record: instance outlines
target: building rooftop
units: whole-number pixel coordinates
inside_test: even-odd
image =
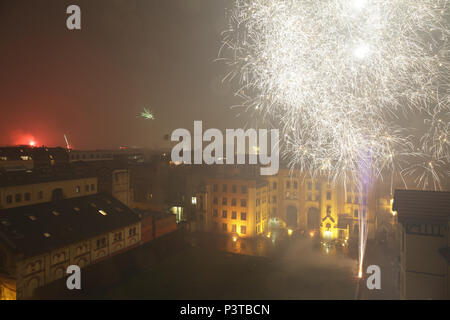
[[[92,177],[97,177],[94,168],[72,166],[68,164],[60,165],[24,171],[13,171],[11,172],[0,170],[0,187],[6,186],[21,185],[32,184],[55,181],[78,179]]]
[[[419,221],[442,222],[448,221],[450,218],[450,192],[425,191],[413,190],[395,190],[394,197],[393,210],[398,212],[398,218],[400,222],[407,220],[410,221]]]
[[[67,199],[22,207],[0,210],[0,241],[4,242],[18,252],[23,253],[25,257],[31,256],[84,240],[137,222],[141,219],[138,214],[110,195],[106,194],[98,194],[83,197]]]

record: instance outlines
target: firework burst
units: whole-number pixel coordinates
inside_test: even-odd
[[[142,112],[137,116],[140,117],[141,117],[147,120],[153,120],[155,119],[154,115],[152,111],[146,108],[144,108]]]
[[[279,124],[284,136],[284,155],[290,162],[291,169],[296,167],[312,176],[325,176],[334,183],[351,183],[357,186],[358,192],[363,196],[365,186],[377,179],[398,176],[406,183],[404,177],[412,177],[415,185],[423,188],[440,189],[442,180],[448,178],[449,150],[450,78],[450,3],[446,0],[236,0],[229,14],[229,27],[224,33],[223,44],[219,55],[231,68],[225,79],[236,79],[239,84],[236,94],[243,99],[242,106],[255,111]],[[367,236],[366,216],[360,215],[360,246],[359,275],[362,275],[362,266]],[[418,131],[407,122],[411,117],[420,118]]]
[[[331,0],[325,1],[303,0],[237,0],[230,14],[229,29],[225,31],[221,55],[231,68],[228,79],[239,79],[240,86],[236,93],[244,99],[243,106],[268,115],[279,123],[285,135],[285,153],[291,164],[313,175],[327,175],[332,181],[361,180],[360,174],[369,165],[373,174],[387,173],[392,168],[401,173],[404,168],[396,168],[401,164],[414,158],[411,154],[431,152],[435,160],[448,163],[449,147],[448,131],[449,125],[450,49],[449,3],[445,0],[401,0],[396,1],[376,0]],[[414,142],[401,120],[408,113],[423,114],[422,124],[431,127],[423,136],[419,147],[410,147]]]

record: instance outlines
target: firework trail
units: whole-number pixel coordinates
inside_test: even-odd
[[[242,106],[272,119],[284,131],[284,156],[289,159],[291,167],[296,167],[312,176],[325,176],[334,183],[355,183],[362,195],[365,181],[397,176],[401,178],[412,177],[416,186],[440,190],[442,179],[448,179],[449,154],[450,86],[450,2],[445,0],[237,0],[229,13],[229,28],[223,32],[223,43],[219,55],[231,68],[226,80],[236,79],[239,84],[236,94],[243,99]],[[411,116],[420,118],[420,134],[406,122]],[[365,236],[365,217],[361,216],[360,233]],[[361,265],[365,242],[362,237],[360,261]]]

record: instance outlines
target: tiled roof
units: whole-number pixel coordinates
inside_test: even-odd
[[[139,215],[116,199],[108,194],[97,194],[88,196],[68,199],[22,207],[0,210],[0,240],[26,256],[31,256],[51,250],[80,241],[138,222],[140,219]]]
[[[413,190],[395,190],[394,197],[393,210],[398,212],[398,218],[400,222],[406,220],[444,222],[450,218],[450,192],[425,191]]]

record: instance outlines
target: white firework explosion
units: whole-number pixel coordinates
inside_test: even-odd
[[[254,110],[278,122],[285,138],[284,155],[289,159],[291,167],[296,167],[312,176],[327,176],[330,181],[355,184],[360,194],[365,194],[365,186],[385,176],[411,177],[415,184],[423,188],[440,189],[444,178],[448,181],[450,92],[450,2],[446,0],[236,0],[230,12],[229,28],[224,33],[223,45],[219,55],[232,69],[225,79],[238,79],[239,87],[236,94],[243,98],[243,107]],[[359,215],[359,276],[361,276],[367,235],[367,221],[365,215]],[[420,117],[419,129],[426,128],[420,136],[404,120]]]
[[[229,29],[225,31],[220,55],[232,69],[226,79],[238,78],[240,86],[236,94],[244,99],[243,106],[270,116],[280,124],[286,138],[284,152],[291,164],[312,175],[326,175],[333,181],[359,181],[368,166],[373,174],[389,173],[393,168],[398,173],[413,165],[418,152],[446,166],[449,159],[450,53],[450,5],[448,0],[237,0],[230,14]],[[431,126],[421,139],[414,139],[402,120],[409,114],[423,114],[422,125]]]

